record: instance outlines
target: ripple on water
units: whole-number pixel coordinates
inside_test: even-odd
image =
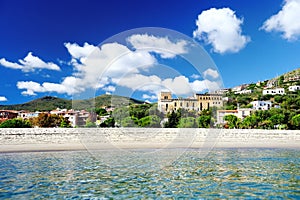
[[[219,198],[236,199],[241,198],[300,199],[300,152],[296,150],[274,149],[223,149],[213,150],[205,158],[195,149],[182,152],[180,157],[173,161],[149,171],[149,166],[154,163],[162,163],[163,159],[174,154],[178,155],[178,150],[171,150],[157,154],[137,154],[133,156],[127,152],[119,152],[101,151],[91,154],[87,152],[55,152],[33,153],[0,154],[0,198],[16,198],[34,199],[47,198],[60,199],[64,198],[85,199],[101,198],[106,199],[112,198],[117,199],[139,199],[148,198],[152,199],[179,198],[188,199],[197,198],[212,199]],[[110,159],[108,163],[106,159]]]

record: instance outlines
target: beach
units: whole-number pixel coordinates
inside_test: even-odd
[[[208,149],[215,148],[287,148],[300,149],[300,130],[280,130],[240,129],[180,129],[142,128],[73,128],[68,129],[56,128],[32,128],[30,129],[0,129],[0,153],[11,152],[24,152],[47,151],[66,151],[93,150],[148,149],[179,148],[204,148]]]

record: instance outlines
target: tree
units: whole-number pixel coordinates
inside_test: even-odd
[[[159,116],[155,115],[151,115],[140,119],[139,122],[139,126],[144,127],[151,127],[156,128],[161,127],[160,122],[161,122],[161,118]]]
[[[54,114],[43,113],[40,113],[38,117],[37,117],[32,120],[32,124],[35,126],[42,127],[60,127],[62,120],[63,119],[59,116]]]
[[[70,121],[65,118],[61,116],[60,118],[61,120],[60,124],[60,128],[70,128],[71,126]]]
[[[293,118],[292,116],[291,123],[293,126],[293,128],[299,130],[300,128],[300,114],[297,115],[296,114]]]
[[[278,85],[281,86],[284,82],[284,76],[283,75],[279,77],[278,81]]]
[[[106,110],[103,108],[96,108],[95,111],[96,114],[100,116],[103,116],[108,114]]]
[[[251,115],[246,117],[245,117],[241,124],[241,127],[244,128],[256,128],[258,125],[258,121],[259,123],[258,117],[254,114]]]
[[[25,120],[16,118],[14,119],[10,119],[5,121],[0,124],[0,128],[30,128],[32,127],[31,123],[27,120]]]
[[[99,127],[115,127],[115,122],[114,118],[111,117],[107,119],[99,125],[101,126]]]
[[[197,126],[197,125],[196,121],[194,117],[186,117],[184,118],[180,118],[178,126],[178,128],[196,128]]]
[[[94,121],[93,123],[89,118],[88,120],[87,118],[85,127],[88,128],[93,128],[97,127]]]
[[[209,128],[210,126],[211,120],[211,116],[209,115],[201,115],[201,116],[197,118],[197,123],[199,128]]]
[[[165,128],[176,128],[178,125],[181,115],[181,114],[180,110],[176,112],[172,111],[172,112],[168,114],[168,120],[164,125]]]
[[[229,127],[230,128],[237,128],[238,119],[237,116],[233,115],[226,115],[224,118],[225,122],[226,120]]]
[[[124,127],[137,127],[136,120],[138,119],[134,118],[133,118],[129,116],[125,118],[121,121],[121,126]]]
[[[276,115],[272,115],[269,119],[271,121],[273,125],[273,126],[280,125],[284,123],[284,118],[286,117],[282,114],[274,114]]]

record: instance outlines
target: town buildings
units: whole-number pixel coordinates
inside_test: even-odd
[[[16,118],[18,116],[18,112],[13,110],[0,110],[0,122],[10,119]]]
[[[299,85],[295,85],[293,86],[289,86],[289,91],[291,92],[295,92],[300,90],[300,86]]]
[[[263,95],[284,95],[285,93],[285,89],[283,88],[277,88],[273,89],[264,89],[263,91]]]
[[[222,107],[223,105],[222,95],[218,94],[195,94],[194,97],[186,98],[172,98],[172,93],[170,92],[161,92],[159,97],[158,100],[158,110],[161,112],[166,113],[180,109],[193,110],[198,112],[213,107]]]
[[[226,123],[226,122],[224,118],[227,115],[233,115],[237,117],[238,118],[243,120],[246,117],[250,115],[253,111],[253,109],[249,108],[239,108],[236,110],[217,110],[217,120],[216,124],[223,125],[227,124]]]
[[[254,110],[269,110],[272,106],[272,102],[268,101],[254,101],[249,104],[252,104]]]

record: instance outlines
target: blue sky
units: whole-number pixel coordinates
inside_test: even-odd
[[[104,93],[126,93],[138,98],[155,102],[155,90],[160,87],[153,87],[148,91],[136,86],[147,80],[159,84],[164,84],[161,88],[168,89],[178,87],[177,95],[188,95],[187,88],[182,86],[184,81],[197,92],[205,91],[203,84],[207,74],[214,78],[212,85],[216,82],[223,81],[219,86],[231,87],[244,83],[249,83],[272,78],[283,73],[299,68],[300,58],[299,54],[300,50],[300,0],[246,0],[240,1],[230,0],[211,1],[207,0],[171,1],[112,0],[108,1],[36,1],[0,0],[0,72],[1,76],[0,93],[0,104],[8,104],[23,103],[42,96],[48,95],[71,99],[78,94],[85,94],[85,90],[90,86],[87,80],[100,82],[95,84],[96,95]],[[126,49],[134,58],[120,62],[122,66],[114,68],[120,71],[108,75],[101,80],[93,76],[94,72],[92,68],[84,69],[85,59],[97,46],[107,39],[124,31],[142,27],[160,27],[177,31],[193,39],[207,51],[214,62],[217,68],[204,68],[199,77],[187,63],[177,56],[187,54],[183,51],[189,48],[185,44],[162,35],[154,37],[140,33],[142,37],[129,42],[132,48]],[[175,56],[169,56],[159,51],[138,51],[138,45],[141,41],[148,44],[150,40],[157,46],[165,44],[175,52]],[[108,51],[117,52],[125,47],[121,45],[107,45]],[[145,69],[136,70],[129,68],[135,65],[150,65]],[[135,72],[129,76],[124,76],[120,73],[130,69]],[[144,64],[139,62],[138,56],[142,56]],[[112,52],[106,53],[111,56]]]

